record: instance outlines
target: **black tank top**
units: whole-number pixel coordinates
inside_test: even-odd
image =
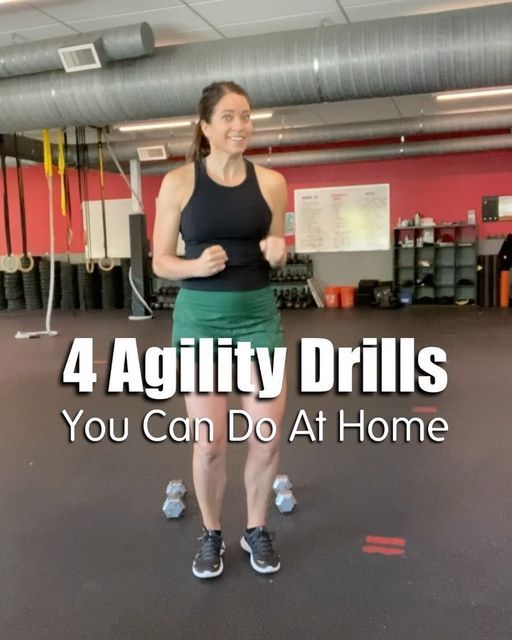
[[[228,257],[225,269],[214,276],[208,277],[186,278],[181,283],[183,288],[214,291],[247,290],[261,288],[269,283],[269,265],[263,256],[259,246],[259,241],[268,235],[272,214],[260,190],[253,164],[245,159],[246,178],[240,185],[229,187],[218,184],[209,177],[202,161],[195,161],[195,185],[193,194],[181,213],[180,229],[185,245],[185,259],[194,259],[199,257],[205,248],[217,244],[223,247]]]

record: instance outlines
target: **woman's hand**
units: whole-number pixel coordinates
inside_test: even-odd
[[[197,260],[197,277],[209,277],[215,275],[225,269],[226,263],[228,259],[225,250],[219,245],[213,245],[203,250],[201,255]]]
[[[269,263],[272,268],[276,268],[284,266],[287,257],[286,252],[286,246],[284,238],[273,236],[268,236],[260,241],[260,248],[265,258]]]

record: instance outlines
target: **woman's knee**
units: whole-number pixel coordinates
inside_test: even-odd
[[[205,464],[209,465],[214,463],[225,456],[226,452],[226,442],[221,440],[209,442],[201,442],[194,444],[194,455],[200,459]]]
[[[276,439],[266,442],[260,442],[255,440],[249,441],[249,454],[253,457],[258,459],[261,464],[271,464],[279,454],[279,441]]]

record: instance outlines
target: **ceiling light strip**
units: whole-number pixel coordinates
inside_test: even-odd
[[[505,88],[501,89],[480,90],[449,93],[440,94],[436,96],[436,101],[449,101],[463,99],[469,99],[491,97],[512,94],[512,88]]]

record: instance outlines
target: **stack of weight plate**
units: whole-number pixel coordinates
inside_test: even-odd
[[[82,310],[86,310],[85,301],[85,294],[86,276],[87,274],[85,264],[77,264],[77,284],[78,288],[79,308]]]
[[[4,281],[4,272],[0,270],[0,311],[2,310],[6,310],[7,308],[7,301],[5,296]]]
[[[23,294],[23,282],[20,270],[13,273],[5,273],[4,278],[5,295],[7,300],[7,309],[15,311],[25,309],[25,302]]]
[[[50,284],[50,276],[51,266],[49,258],[42,258],[39,264],[39,272],[43,307],[46,309],[48,305],[48,301]],[[58,308],[60,301],[60,263],[55,261],[54,291],[53,292],[52,308]]]
[[[356,306],[366,305],[370,306],[376,304],[375,293],[375,287],[379,286],[379,281],[375,279],[364,279],[359,281],[358,286],[356,293]]]
[[[61,309],[72,310],[76,309],[78,305],[78,294],[77,271],[77,265],[71,264],[67,262],[62,262],[60,265],[60,282],[61,294],[60,305]]]
[[[27,272],[22,272],[23,290],[27,310],[35,310],[42,309],[43,305],[42,301],[40,277],[39,274],[39,258],[34,258],[34,265],[32,270]],[[25,268],[28,264],[28,258],[22,257],[21,259],[22,267]]]
[[[101,271],[102,287],[102,309],[109,310],[123,308],[123,279],[122,268],[119,266],[115,266],[111,271]]]
[[[123,284],[123,308],[127,309],[131,309],[131,305],[132,291],[131,286],[129,280],[129,270],[131,265],[131,261],[129,258],[121,259],[122,278]]]
[[[96,266],[94,272],[86,274],[86,285],[85,289],[86,305],[87,309],[91,310],[96,309],[101,309],[101,277],[99,268]]]
[[[111,310],[115,308],[114,297],[114,293],[113,270],[107,271],[101,270],[101,297],[102,303],[101,305],[104,310]]]
[[[112,271],[113,288],[114,300],[114,306],[118,309],[122,309],[124,305],[124,291],[123,272],[121,266],[116,266]]]
[[[88,273],[84,263],[77,266],[78,272],[78,285],[80,309],[84,310],[101,309],[101,278],[98,273],[98,267],[95,265],[93,273]]]

